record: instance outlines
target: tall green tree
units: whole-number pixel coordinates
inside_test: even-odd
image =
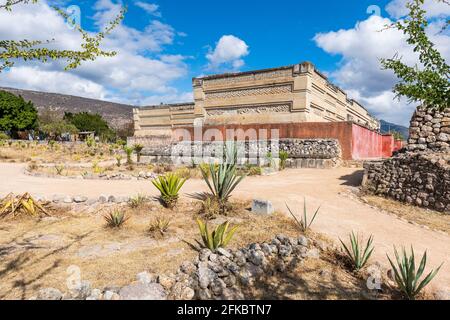
[[[56,7],[53,7],[61,16],[68,20],[82,36],[82,42],[79,50],[52,49],[49,47],[56,39],[36,40],[31,40],[25,39],[17,41],[15,40],[0,40],[0,72],[6,68],[12,67],[16,61],[35,61],[46,62],[49,60],[65,60],[67,64],[65,68],[67,70],[77,68],[83,61],[93,61],[100,57],[111,57],[116,55],[116,51],[105,51],[100,48],[101,44],[105,37],[112,32],[114,28],[118,26],[123,19],[126,10],[124,7],[116,18],[109,22],[103,31],[92,35],[82,29],[80,25],[75,25],[75,21],[68,16],[64,11]],[[5,10],[10,11],[19,3],[32,5],[38,2],[38,0],[6,0],[6,2],[0,4],[0,10]]]
[[[418,102],[427,107],[436,108],[442,110],[450,106],[450,84],[449,80],[450,72],[450,68],[441,54],[436,48],[434,44],[429,38],[426,32],[429,22],[426,17],[426,12],[423,8],[424,0],[412,0],[406,5],[409,11],[408,16],[392,24],[390,27],[398,29],[407,36],[407,43],[413,46],[414,52],[418,52],[420,65],[409,66],[404,63],[401,58],[397,55],[390,59],[381,59],[382,68],[393,70],[399,81],[395,86],[393,90],[397,95],[397,97],[404,96],[411,102]],[[445,30],[449,25],[449,20],[442,29]],[[441,0],[439,1],[449,5],[448,0]]]
[[[4,91],[0,91],[0,131],[9,131],[13,133],[24,130],[32,130],[37,128],[38,122],[38,112],[31,101],[27,102],[20,96],[15,96],[14,94]]]
[[[108,124],[106,120],[102,118],[102,116],[98,114],[93,114],[86,112],[82,112],[80,113],[65,113],[64,120],[72,124],[80,131],[90,131],[95,132],[96,135],[101,136],[108,138],[114,132],[110,129]]]

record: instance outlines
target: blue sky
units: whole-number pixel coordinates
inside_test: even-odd
[[[104,49],[118,51],[118,56],[85,63],[79,69],[64,72],[64,62],[50,62],[46,64],[17,62],[14,67],[0,74],[0,86],[63,93],[136,105],[144,105],[188,101],[192,99],[191,77],[230,71],[244,71],[293,64],[308,60],[355,99],[363,104],[378,118],[406,125],[415,107],[403,99],[395,100],[391,89],[396,80],[392,72],[380,70],[379,59],[392,57],[397,52],[409,63],[417,63],[417,57],[406,43],[404,36],[396,30],[380,31],[386,25],[404,16],[406,0],[289,1],[285,0],[272,1],[234,0],[223,1],[115,0],[40,0],[38,4],[18,5],[12,12],[0,11],[0,39],[31,39],[36,40],[55,39],[53,45],[61,49],[79,49],[80,34],[68,28],[64,20],[49,5],[57,4],[64,9],[74,4],[80,7],[82,28],[90,32],[96,32],[115,16],[123,5],[127,5],[128,11],[124,21],[103,43]],[[425,7],[431,22],[429,34],[446,59],[450,60],[450,35],[437,33],[444,19],[450,15],[450,6],[438,3],[434,0],[426,0]]]
[[[312,62],[323,71],[333,70],[341,59],[339,55],[330,55],[317,46],[313,39],[317,33],[337,29],[354,27],[355,21],[368,19],[367,8],[375,2],[379,5],[383,14],[385,5],[390,1],[359,0],[355,1],[333,1],[327,0],[305,1],[280,0],[275,2],[266,0],[260,1],[250,0],[244,1],[240,0],[214,1],[201,0],[195,1],[183,1],[163,0],[157,2],[160,18],[149,14],[143,14],[142,10],[131,1],[126,1],[129,10],[124,23],[139,29],[144,27],[150,19],[156,18],[174,27],[177,31],[185,33],[187,37],[181,37],[173,45],[167,46],[165,53],[188,55],[189,75],[177,81],[177,85],[184,90],[189,90],[191,86],[190,78],[200,75],[224,71],[229,69],[209,70],[204,67],[209,63],[205,57],[209,46],[213,46],[223,35],[233,35],[245,41],[249,47],[249,53],[245,60],[245,65],[239,70],[244,71],[293,64],[307,60]],[[79,5],[90,14],[92,1],[82,1]],[[92,19],[82,20],[92,28]]]

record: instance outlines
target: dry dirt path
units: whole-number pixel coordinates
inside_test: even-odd
[[[288,170],[273,176],[259,177],[248,177],[237,189],[234,196],[246,199],[258,198],[271,200],[277,210],[286,211],[284,203],[289,203],[291,207],[297,207],[299,214],[302,209],[303,200],[305,196],[310,212],[321,205],[320,213],[313,227],[317,231],[321,232],[336,240],[340,237],[345,239],[348,233],[352,230],[368,235],[373,234],[375,239],[374,243],[376,247],[374,258],[387,267],[386,253],[392,254],[393,245],[399,246],[414,246],[417,256],[428,249],[428,266],[435,267],[444,261],[444,265],[433,283],[434,286],[448,291],[450,300],[450,236],[410,224],[397,218],[370,207],[350,197],[340,194],[353,186],[357,186],[361,179],[361,173],[358,169],[344,168],[330,170],[304,169]],[[4,195],[10,192],[20,193],[25,192],[47,196],[55,194],[80,195],[95,197],[102,194],[120,196],[129,196],[141,193],[152,195],[158,194],[149,181],[113,181],[91,180],[54,179],[34,177],[23,174],[24,165],[0,163],[0,195]],[[184,196],[197,192],[206,191],[204,182],[200,180],[189,180],[183,188]]]

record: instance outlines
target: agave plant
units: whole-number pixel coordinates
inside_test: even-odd
[[[375,248],[372,246],[373,240],[372,234],[368,239],[366,244],[364,248],[363,247],[362,239],[356,235],[352,232],[349,236],[351,246],[349,247],[340,239],[339,239],[346,254],[348,259],[351,263],[353,270],[357,272],[363,268],[367,263]]]
[[[140,162],[142,150],[144,149],[144,146],[140,144],[135,144],[133,147],[134,151],[136,152],[137,160],[138,164]]]
[[[55,165],[55,168],[57,175],[62,175],[64,170],[65,170],[65,166],[63,165]]]
[[[279,153],[280,165],[280,169],[283,170],[286,168],[286,162],[289,157],[289,156],[288,152],[284,151],[280,151]]]
[[[159,190],[161,195],[161,199],[167,208],[173,208],[176,204],[178,200],[179,194],[178,196],[179,191],[186,181],[188,179],[184,179],[173,173],[167,173],[166,175],[160,176],[152,181],[153,185]]]
[[[44,204],[37,201],[33,198],[30,194],[26,193],[20,196],[16,196],[11,193],[0,201],[0,219],[9,216],[16,216],[22,213],[33,216],[37,216],[44,215],[49,216],[50,214],[44,209]]]
[[[286,203],[286,206],[289,212],[292,216],[296,222],[301,232],[305,233],[308,232],[311,226],[315,220],[318,213],[320,209],[320,207],[317,209],[311,219],[311,220],[308,219],[308,215],[306,205],[306,199],[304,199],[304,208],[303,215],[299,220],[294,213]]]
[[[138,208],[144,204],[147,200],[147,198],[146,196],[141,194],[137,194],[137,195],[131,198],[130,198],[128,203],[131,208]]]
[[[156,217],[150,224],[149,231],[150,233],[154,233],[156,232],[163,236],[166,234],[169,228],[171,223],[170,219],[162,218],[164,217]]]
[[[238,226],[232,227],[234,228],[229,229],[229,223],[228,221],[216,227],[214,231],[209,232],[207,223],[206,223],[199,219],[197,221],[204,246],[212,251],[216,251],[217,249],[222,247],[226,247],[231,240],[238,228]]]
[[[121,162],[123,157],[121,157],[123,156],[119,154],[115,157],[116,159],[116,163],[117,167],[121,167]]]
[[[132,155],[134,150],[134,148],[125,146],[124,149],[125,152],[127,157],[127,164],[129,165],[133,163],[132,159]]]
[[[423,288],[427,286],[439,271],[442,266],[442,263],[436,270],[432,270],[422,281],[420,279],[422,276],[426,266],[427,260],[427,252],[425,251],[420,263],[419,267],[416,272],[414,251],[411,246],[411,253],[410,257],[403,247],[401,258],[400,256],[395,247],[394,246],[394,251],[396,259],[396,266],[387,254],[387,256],[392,268],[394,275],[394,279],[398,287],[402,293],[407,299],[412,300],[416,298]]]
[[[116,210],[116,211],[111,212],[103,218],[107,221],[107,226],[111,228],[121,228],[128,220],[129,219],[124,212]]]
[[[213,196],[219,201],[221,208],[222,213],[225,213],[226,204],[228,201],[233,191],[237,186],[247,175],[238,175],[236,161],[237,163],[237,150],[235,147],[231,158],[227,157],[229,161],[223,161],[223,163],[218,166],[214,164],[209,164],[208,171],[205,167],[200,167],[202,174],[203,178],[207,184]]]

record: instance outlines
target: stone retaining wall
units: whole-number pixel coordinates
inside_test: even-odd
[[[280,151],[288,151],[289,157],[288,166],[295,167],[324,168],[335,167],[339,165],[342,158],[342,149],[337,139],[282,139],[281,140],[253,141],[237,142],[238,154],[240,163],[244,163],[249,162],[254,164],[263,165],[267,163],[267,155],[270,153],[276,158]],[[205,159],[219,159],[222,155],[224,144],[223,142],[180,142],[169,144],[156,144],[145,148],[142,153],[142,161],[157,163],[165,162],[170,163],[176,163],[180,161],[191,164],[193,160],[197,163],[205,162]]]
[[[411,151],[436,151],[441,152],[445,151],[450,152],[450,107],[443,111],[429,108],[418,107],[412,118],[410,128],[410,135],[407,149]]]
[[[370,192],[404,202],[448,213],[450,214],[450,153],[417,153],[405,152],[382,162],[369,162],[365,164],[365,175],[363,183],[363,187]]]

